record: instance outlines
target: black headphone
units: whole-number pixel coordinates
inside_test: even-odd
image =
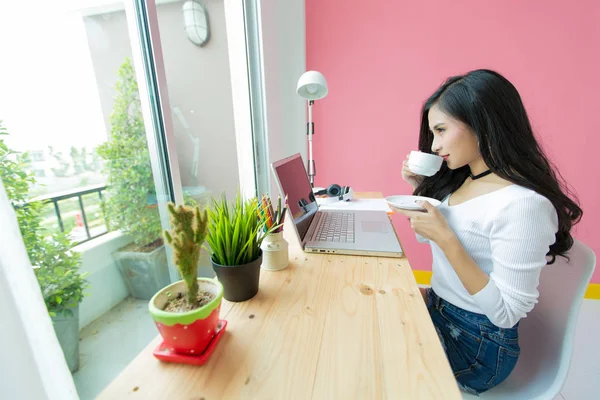
[[[338,197],[340,194],[342,190],[341,186],[336,184],[331,184],[327,189],[323,189],[316,192],[315,191],[315,195],[326,195],[329,197]]]
[[[313,194],[318,195],[326,195],[329,197],[336,197],[340,200],[347,201],[352,199],[353,190],[348,186],[341,186],[337,184],[331,184],[327,189],[323,189],[318,191]]]

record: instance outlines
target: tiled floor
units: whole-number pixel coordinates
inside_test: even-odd
[[[148,302],[144,300],[139,300],[128,298],[83,329],[80,334],[80,368],[73,376],[77,390],[81,400],[90,400],[95,398],[135,357],[158,333],[148,311]]]
[[[81,367],[74,377],[78,392],[82,400],[94,399],[147,344],[157,335],[157,331],[148,313],[146,301],[127,299],[87,327],[82,330],[80,343]],[[600,349],[597,338],[600,331],[600,300],[584,300],[578,322],[574,353],[568,379],[560,395],[554,400],[594,400],[600,398]]]

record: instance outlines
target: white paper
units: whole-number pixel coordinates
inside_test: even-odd
[[[333,198],[316,198],[317,202],[321,210],[362,210],[383,211],[387,213],[393,212],[384,199],[354,199],[350,201],[339,201]]]

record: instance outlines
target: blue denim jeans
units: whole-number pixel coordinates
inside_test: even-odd
[[[453,372],[460,388],[468,393],[479,394],[499,384],[507,378],[516,364],[520,351],[518,340],[518,323],[512,328],[500,328],[496,326],[484,315],[470,312],[455,306],[437,296],[430,287],[427,291],[427,307]]]

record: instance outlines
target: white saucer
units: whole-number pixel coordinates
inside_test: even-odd
[[[423,201],[427,201],[435,207],[439,206],[441,202],[435,199],[427,197],[420,196],[404,195],[386,196],[386,202],[394,209],[395,209],[423,211],[426,210],[415,202],[419,200]]]

